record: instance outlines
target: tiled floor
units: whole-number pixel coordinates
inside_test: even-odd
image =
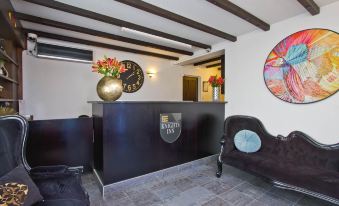
[[[291,191],[283,190],[276,188],[253,176],[229,166],[224,166],[223,174],[221,178],[215,178],[215,162],[210,162],[175,172],[159,177],[150,178],[147,182],[132,184],[121,189],[115,189],[106,193],[106,197],[103,199],[96,183],[93,175],[83,175],[83,181],[84,185],[90,196],[91,206],[159,206],[163,205],[170,206],[241,206],[245,205],[254,206],[285,206],[289,205],[298,206],[331,206],[332,204]]]

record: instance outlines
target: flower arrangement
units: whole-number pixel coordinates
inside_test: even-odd
[[[210,76],[209,81],[208,79],[209,84],[213,87],[219,87],[219,86],[223,85],[224,81],[225,80],[221,77],[217,77],[217,75],[213,76]]]
[[[108,58],[105,56],[103,60],[98,60],[97,62],[92,65],[92,72],[96,72],[105,76],[110,76],[115,78],[119,78],[121,73],[123,73],[127,70],[124,65],[115,58]]]

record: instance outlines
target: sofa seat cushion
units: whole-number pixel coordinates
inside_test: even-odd
[[[31,176],[34,181],[38,187],[41,193],[45,200],[43,201],[52,202],[47,204],[53,204],[53,201],[61,200],[68,201],[72,200],[76,201],[77,200],[87,202],[84,206],[89,204],[89,199],[87,194],[82,186],[80,174],[69,171],[66,166],[57,166],[49,167],[45,167],[33,168],[31,171]]]
[[[339,172],[324,169],[320,168],[309,167],[301,164],[297,165],[295,163],[278,158],[274,156],[267,156],[260,153],[256,153],[248,154],[237,151],[233,151],[223,158],[224,162],[247,171],[253,172],[261,176],[264,176],[270,179],[279,181],[285,183],[300,187],[313,191],[326,195],[339,199]]]
[[[72,199],[60,199],[58,200],[48,200],[40,202],[34,205],[35,206],[84,206],[89,204],[85,201],[78,200]]]

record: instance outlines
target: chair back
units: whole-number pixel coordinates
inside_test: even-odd
[[[20,116],[16,115],[11,115],[5,116],[0,117],[0,177],[4,175],[16,167],[20,164],[23,164],[28,171],[30,168],[26,162],[25,153],[25,146],[27,131],[27,123],[26,119]]]

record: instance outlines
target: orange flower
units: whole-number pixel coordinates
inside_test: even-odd
[[[122,65],[119,70],[119,73],[123,73],[128,70]]]

